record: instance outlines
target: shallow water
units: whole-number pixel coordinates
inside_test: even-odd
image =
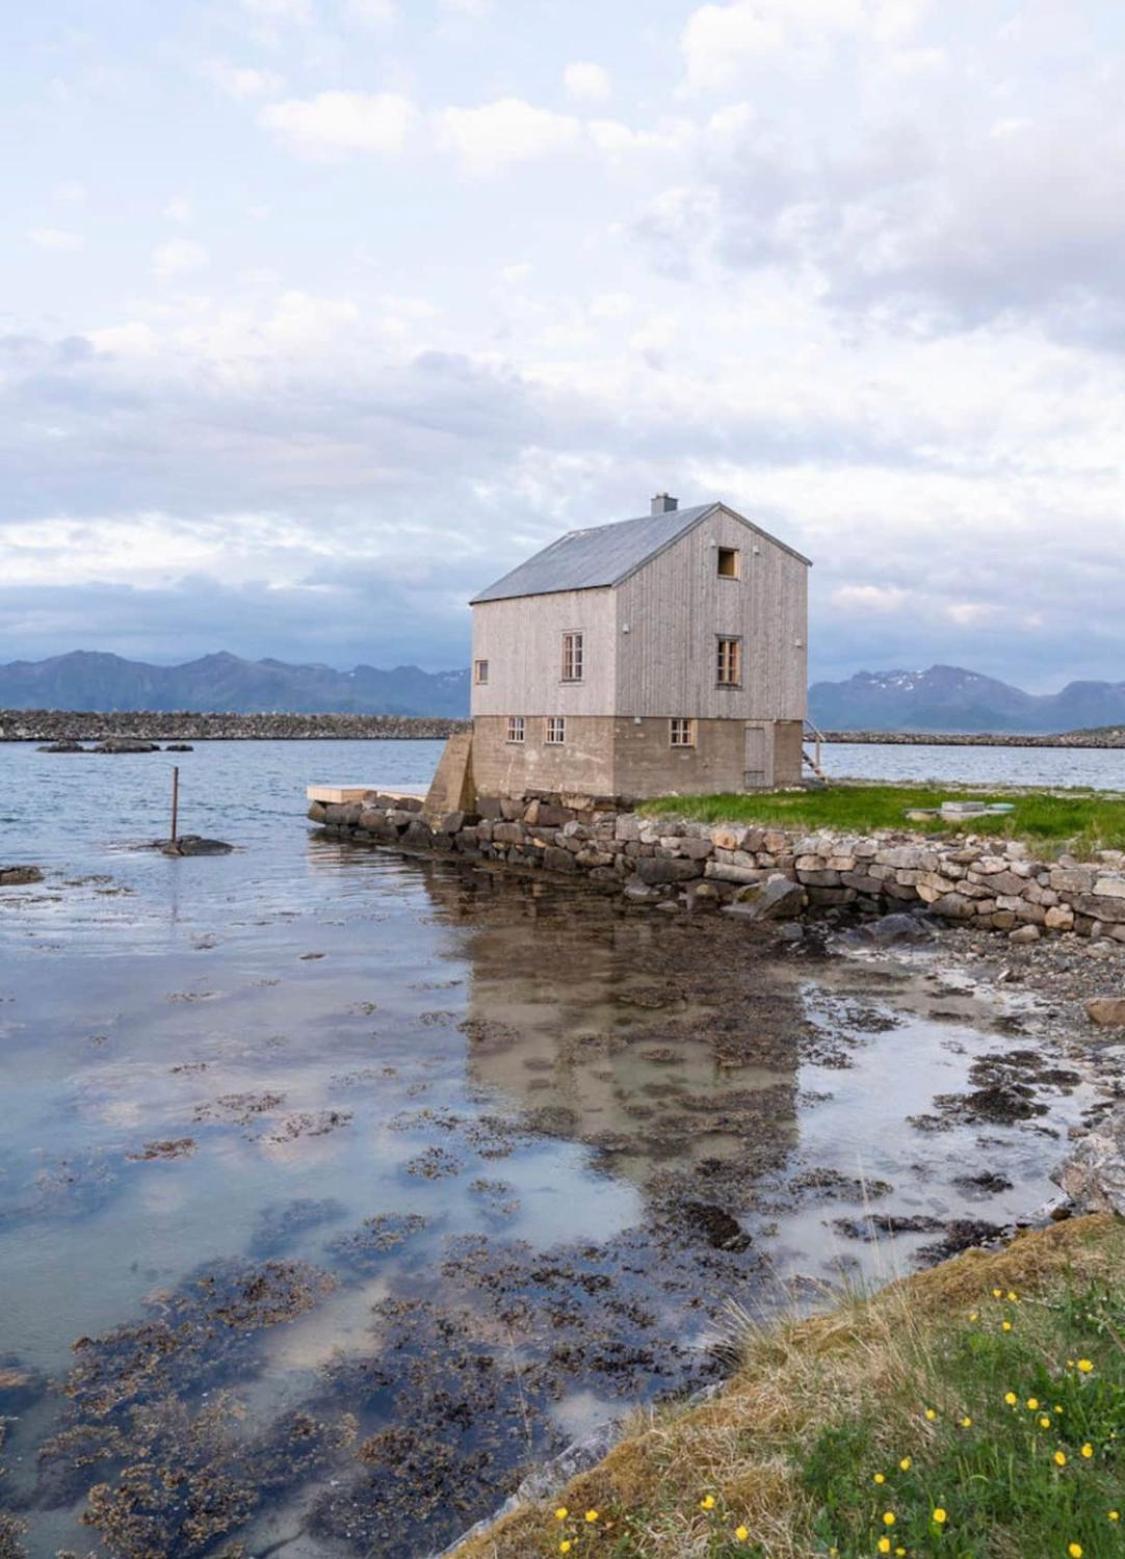
[[[1125,791],[1125,749],[1086,749],[1028,748],[950,745],[892,745],[853,743],[828,743],[822,747],[823,766],[830,776],[879,782],[945,782],[1005,786],[1040,786],[1046,788],[1086,788],[1109,791]]]
[[[169,757],[60,758],[0,747],[1,859],[39,860],[46,883],[0,894],[0,1272],[0,1416],[12,1417],[0,1491],[30,1524],[29,1552],[214,1554],[231,1538],[296,1559],[430,1553],[501,1501],[521,1467],[637,1401],[712,1378],[730,1301],[764,1311],[846,1272],[880,1276],[911,1263],[951,1217],[1006,1223],[1045,1198],[1060,1135],[1088,1101],[1084,1087],[1013,1060],[1040,1115],[999,1123],[934,1099],[971,1092],[973,1064],[1020,1050],[1019,1021],[929,966],[775,955],[736,925],[629,910],[599,896],[326,842],[301,822],[307,780],[423,783],[437,744],[217,744],[183,756],[183,826],[239,845],[231,857],[170,860],[135,846],[162,830]],[[864,1211],[931,1219],[932,1229],[872,1242]],[[985,1169],[1011,1183],[985,1192],[956,1180]],[[79,1524],[89,1497],[97,1528]]]

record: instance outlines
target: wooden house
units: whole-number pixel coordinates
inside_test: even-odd
[[[477,794],[503,797],[555,792],[638,799],[673,792],[689,794],[789,785],[800,782],[807,689],[807,573],[810,561],[720,501],[680,510],[677,500],[662,494],[653,500],[649,516],[567,533],[476,596],[473,605],[472,778]]]

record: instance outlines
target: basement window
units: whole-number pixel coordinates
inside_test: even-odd
[[[719,687],[741,687],[741,639],[737,637],[719,636],[717,640],[716,682]]]
[[[741,576],[741,554],[739,549],[719,547],[717,551],[717,573],[719,577],[738,580]]]
[[[563,745],[565,741],[565,716],[547,717],[546,728],[546,744],[551,745]]]
[[[489,680],[489,662],[486,658],[475,661],[474,676],[475,685],[486,685]]]
[[[509,716],[507,724],[507,735],[506,739],[508,743],[523,744],[525,740],[525,719],[521,716]]]
[[[670,723],[670,745],[674,748],[694,748],[696,744],[696,723],[694,719],[686,718],[671,718]]]
[[[584,636],[582,632],[573,631],[562,634],[562,681],[567,682],[577,682],[583,680],[584,662]]]

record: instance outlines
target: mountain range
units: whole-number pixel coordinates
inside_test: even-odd
[[[1074,681],[1055,694],[1035,695],[985,675],[956,667],[936,665],[924,671],[860,672],[844,681],[815,683],[809,691],[810,718],[823,730],[972,733],[1049,734],[1125,723],[1125,682]]]
[[[272,659],[249,661],[223,651],[177,666],[158,666],[103,653],[78,651],[37,662],[19,661],[0,666],[0,708],[111,711],[274,713],[349,713],[455,717],[468,715],[469,670],[429,673],[412,665],[384,671],[364,664],[346,672],[320,664],[296,665]]]
[[[157,666],[103,653],[78,651],[37,662],[19,661],[0,666],[0,708],[118,711],[269,713],[360,713],[457,718],[468,714],[470,686],[468,669],[431,673],[412,666],[383,670],[362,664],[347,672],[320,664],[296,665],[273,659],[251,661],[220,652],[177,666]],[[936,665],[924,671],[861,672],[840,682],[819,681],[810,688],[810,717],[822,730],[882,730],[1043,734],[1125,723],[1125,682],[1072,682],[1056,694],[1036,695],[963,668]]]

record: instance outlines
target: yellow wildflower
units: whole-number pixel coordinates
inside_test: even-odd
[[[1071,1542],[1068,1546],[1067,1553],[1070,1559],[1083,1559],[1083,1548],[1078,1542]]]
[[[1092,1459],[1095,1453],[1093,1445],[1088,1442],[1082,1445],[1080,1454],[1085,1459]]]
[[[911,1457],[906,1456],[899,1460],[899,1466],[901,1470],[906,1471],[910,1470],[912,1463]]]
[[[975,1322],[979,1320],[979,1311],[974,1311],[970,1313],[969,1318],[970,1322]]]
[[[744,1525],[741,1525],[736,1528],[734,1533],[735,1539],[739,1542],[746,1542],[749,1536],[748,1528]]]
[[[596,1509],[588,1509],[585,1514],[585,1521],[589,1524],[595,1524],[599,1518],[599,1515]]]
[[[1044,1414],[1039,1417],[1038,1422],[1040,1428],[1046,1429],[1051,1428],[1052,1420],[1049,1416]]]
[[[1062,1467],[1067,1464],[1067,1458],[1065,1453],[1061,1450],[1056,1450],[1052,1457],[1057,1466]]]
[[[565,1539],[559,1543],[559,1552],[563,1554],[567,1554],[571,1551],[572,1545],[571,1541],[569,1539]]]
[[[715,1507],[716,1501],[714,1495],[708,1494],[699,1501],[700,1509],[704,1511],[710,1511]]]
[[[890,1511],[885,1511],[882,1518],[884,1524],[889,1527],[894,1525],[896,1520],[894,1512]]]
[[[1094,1368],[1093,1362],[1086,1358],[1080,1358],[1077,1362],[1077,1367],[1080,1372],[1089,1374]]]
[[[925,1411],[925,1416],[927,1420],[932,1422],[937,1419],[937,1412],[932,1408],[927,1408]]]
[[[888,1554],[891,1550],[891,1543],[889,1538],[883,1537],[878,1540],[877,1549],[879,1553]]]
[[[1003,1291],[997,1287],[992,1288],[992,1297],[996,1299],[1001,1299],[1003,1296]]]
[[[1029,1410],[1034,1411],[1038,1410],[1039,1406],[1038,1398],[1032,1397],[1027,1400],[1026,1406]]]
[[[878,1472],[873,1475],[873,1482],[878,1485],[884,1484],[886,1480],[885,1476],[882,1472]]]
[[[940,1526],[945,1524],[948,1518],[946,1510],[942,1507],[936,1507],[932,1513],[932,1519],[934,1523]]]
[[[1009,1390],[1005,1395],[1004,1400],[1007,1405],[1012,1406],[1016,1405],[1018,1399],[1015,1393]]]
[[[960,1421],[961,1427],[966,1428],[966,1429],[972,1426],[972,1420],[970,1416],[967,1415],[962,1417]]]
[[[1118,1522],[1120,1519],[1120,1515],[1119,1511],[1115,1509],[1111,1509],[1107,1514],[1107,1519],[1111,1522]]]
[[[1012,1323],[1009,1319],[1004,1319],[1001,1324],[1002,1331],[1009,1332],[1012,1330]]]
[[[1015,1291],[1009,1290],[1006,1297],[1009,1302],[1018,1303],[1018,1296]]]
[[[554,1512],[555,1520],[562,1521],[567,1519],[569,1513],[568,1508],[564,1506],[559,1506]]]

